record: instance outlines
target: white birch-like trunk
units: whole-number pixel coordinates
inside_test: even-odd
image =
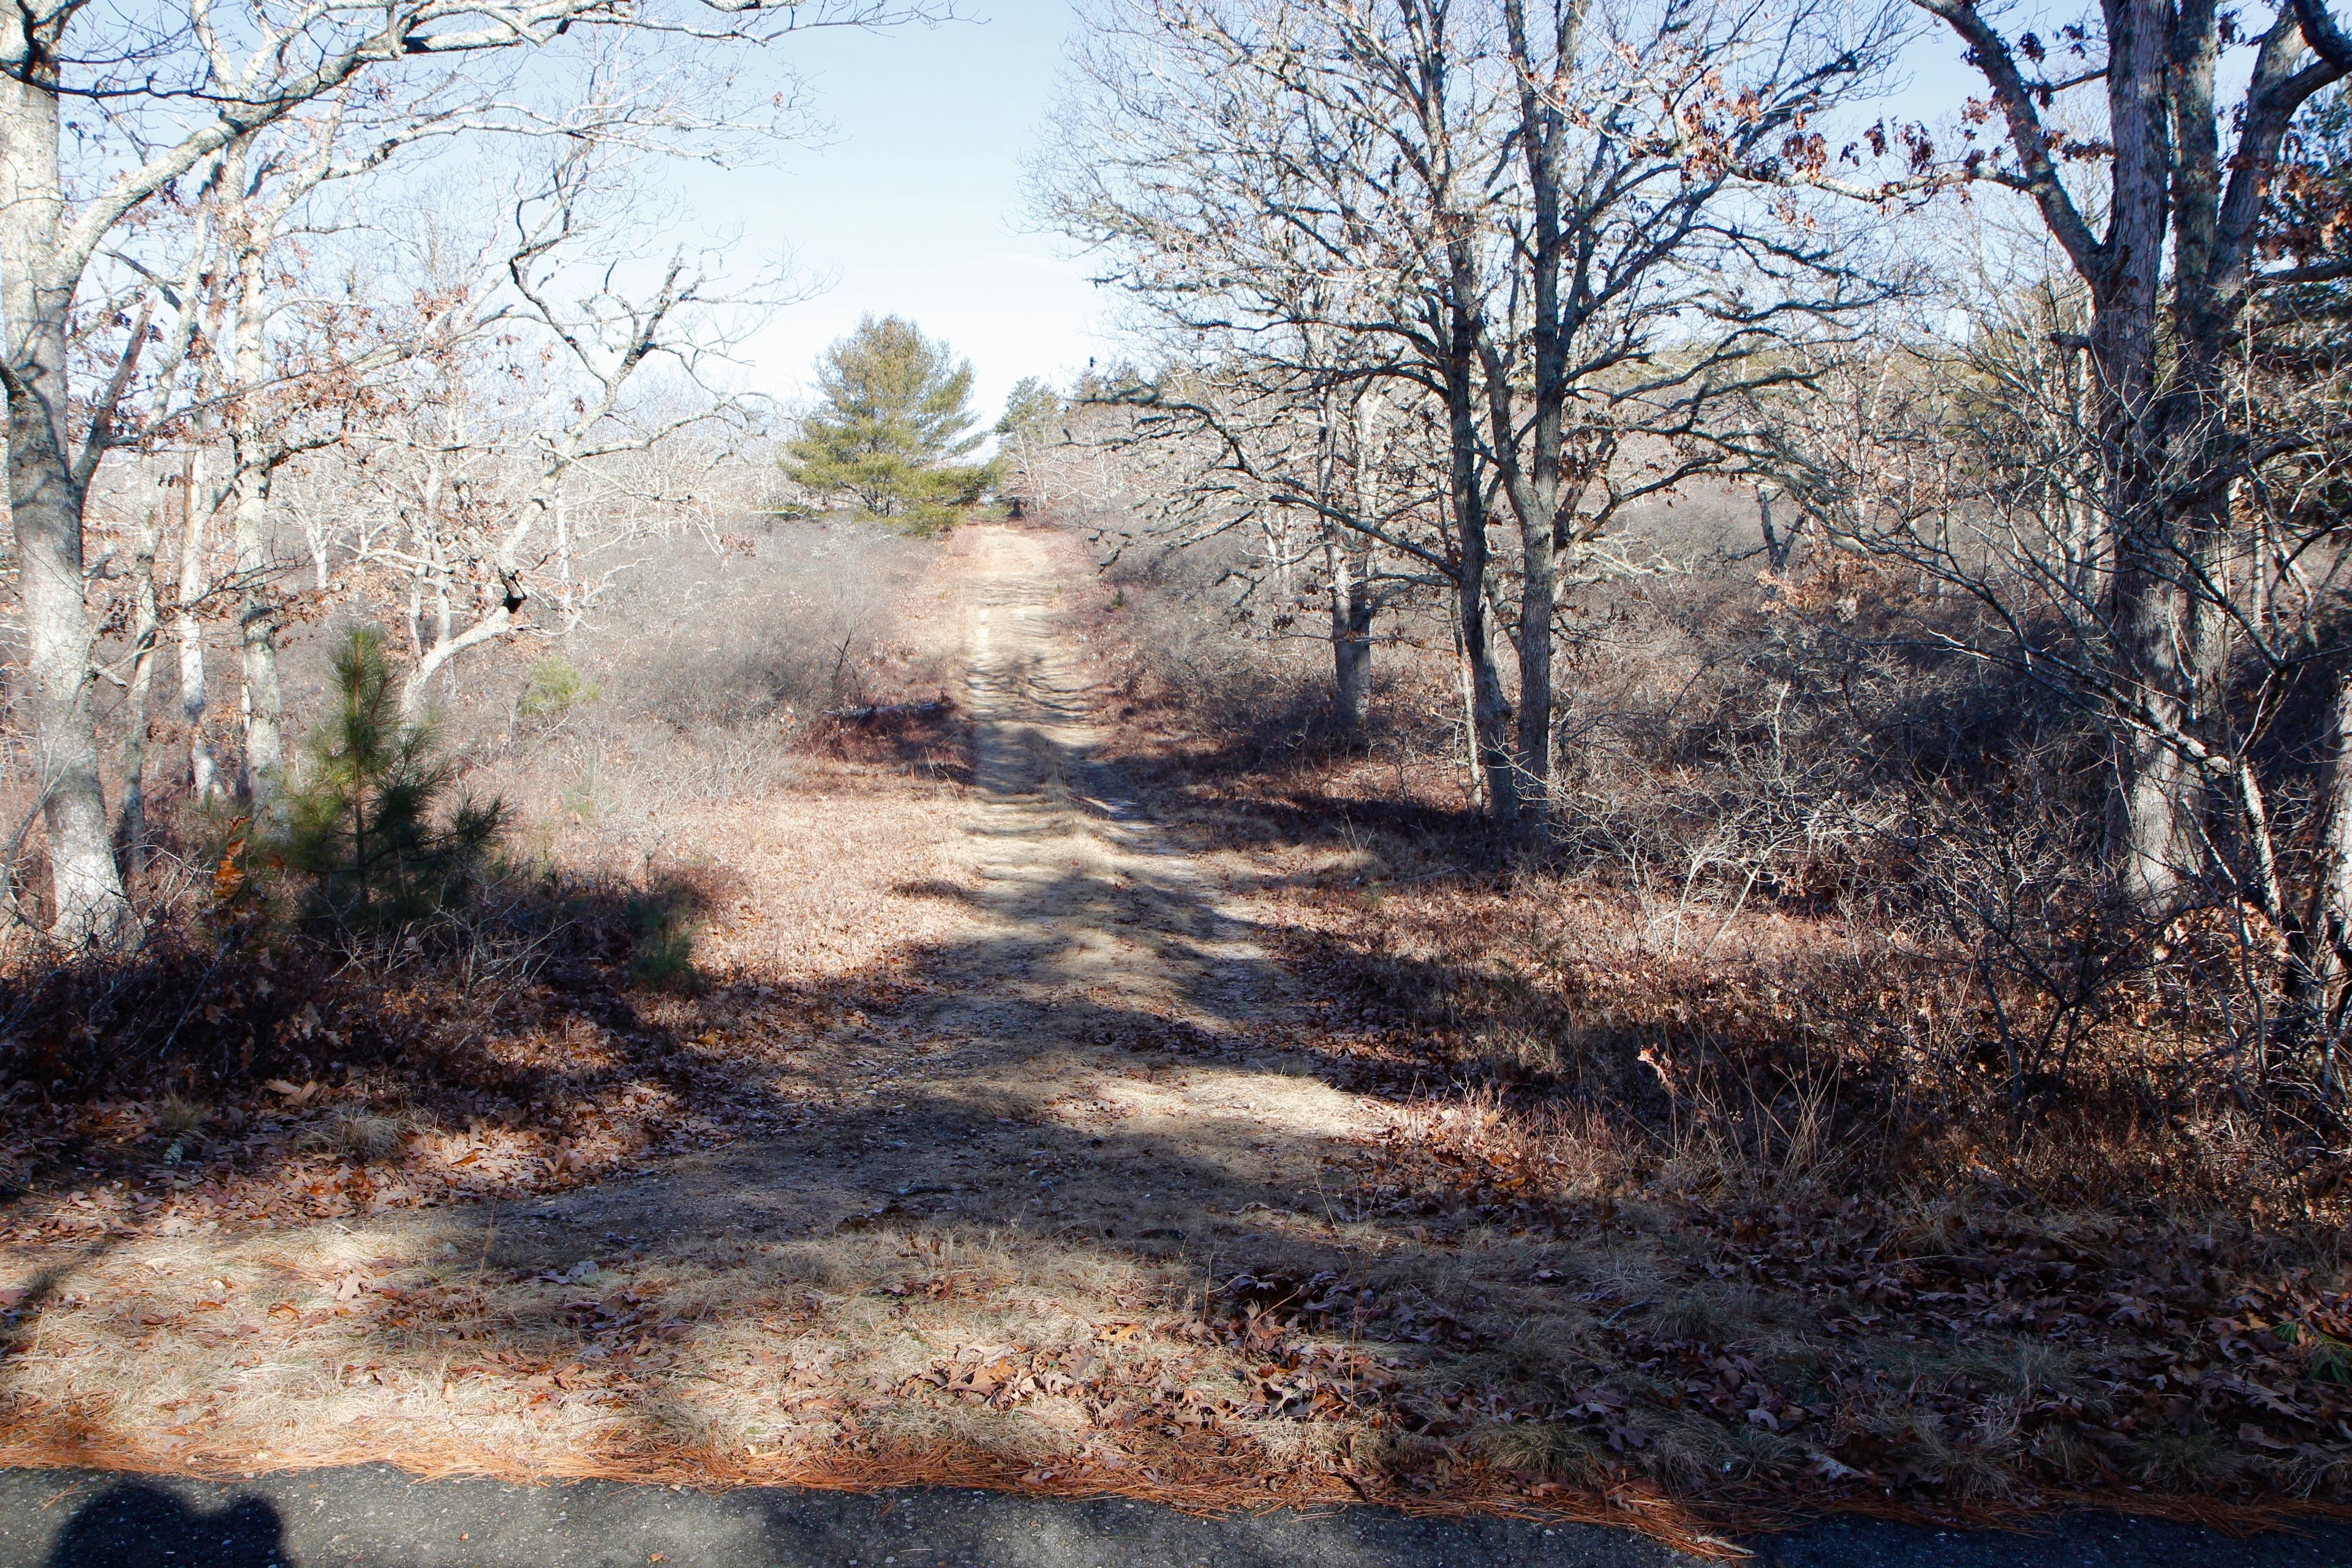
[[[200,808],[211,805],[220,789],[217,761],[205,729],[208,700],[205,642],[198,609],[209,590],[206,542],[211,509],[203,495],[205,479],[204,456],[200,447],[190,453],[184,472],[183,500],[184,512],[178,581],[171,625],[176,645],[180,715],[188,731],[189,777],[193,799]]]
[[[120,945],[133,935],[135,925],[113,850],[100,766],[92,676],[95,631],[85,594],[82,489],[71,461],[68,432],[68,334],[74,279],[56,277],[64,210],[59,158],[60,121],[53,58],[27,36],[22,14],[0,23],[0,313],[5,311],[9,495],[26,634],[25,687],[42,794],[42,813],[53,879],[55,940],[68,945]]]
[[[273,811],[284,765],[283,709],[278,640],[280,616],[268,499],[276,461],[268,411],[259,397],[249,395],[234,402],[228,421],[234,544],[242,600],[238,620],[245,704],[244,789],[257,816]],[[232,359],[238,386],[262,388],[268,381],[266,237],[248,229],[237,249],[238,302]],[[242,180],[242,154],[232,161],[232,175]]]

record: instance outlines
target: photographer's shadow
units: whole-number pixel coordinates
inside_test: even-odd
[[[266,1499],[251,1496],[237,1499],[217,1512],[205,1513],[154,1483],[124,1481],[107,1489],[77,1510],[47,1556],[46,1568],[295,1568],[283,1547],[283,1526],[277,1508]]]

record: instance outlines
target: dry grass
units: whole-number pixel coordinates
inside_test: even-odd
[[[0,1461],[123,1464],[220,1474],[380,1458],[425,1472],[874,1485],[932,1481],[1157,1497],[1200,1509],[1370,1499],[1420,1510],[1499,1509],[1623,1522],[1707,1552],[1714,1531],[1811,1506],[1981,1520],[2080,1496],[2245,1521],[2343,1501],[2352,1324],[2326,1216],[2212,1215],[2182,1175],[2166,1209],[2099,1186],[2142,1167],[1856,1123],[1836,1063],[1838,976],[1879,973],[1882,1020],[1911,1016],[1896,944],[1859,951],[1786,919],[1742,927],[1694,966],[1624,931],[1604,889],[1507,878],[1431,804],[1385,816],[1359,803],[1425,779],[1385,760],[1154,773],[1149,733],[1106,734],[1066,637],[1067,542],[992,533],[958,539],[924,595],[927,635],[985,649],[967,733],[829,741],[744,768],[713,795],[664,795],[667,744],[624,735],[600,753],[610,808],[579,812],[521,749],[496,757],[547,868],[606,894],[584,930],[663,888],[690,889],[691,978],[634,974],[626,950],[583,949],[484,978],[469,1010],[444,961],[298,977],[321,1039],[373,1017],[400,1051],[367,1053],[268,1089],[158,1083],[142,1097],[8,1112],[51,1116],[0,1239]],[[1189,837],[1141,819],[1138,779],[1184,781],[1156,799]],[[1115,740],[1136,752],[1124,777],[1089,756]]]

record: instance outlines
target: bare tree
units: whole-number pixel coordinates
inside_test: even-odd
[[[2178,906],[2209,863],[2203,817],[2215,779],[2215,686],[2240,630],[2219,587],[2240,547],[2231,499],[2266,456],[2245,425],[2233,374],[2249,311],[2266,290],[2343,274],[2341,261],[2282,267],[2265,262],[2266,197],[2298,110],[2352,68],[2352,47],[2321,0],[2280,5],[2251,42],[2251,72],[2234,103],[2221,96],[2224,52],[2246,41],[2238,12],[2178,0],[2108,0],[2098,16],[2063,25],[2052,38],[1997,26],[1972,0],[1916,0],[1951,27],[1984,80],[2006,143],[1970,157],[1965,172],[2024,194],[2084,286],[2088,329],[2067,345],[2088,357],[2103,534],[2096,676],[2116,730],[2110,858],[2133,902],[2152,912]],[[2095,93],[2105,117],[2104,140],[2073,133],[2060,107]]]
[[[1511,826],[1550,788],[1552,652],[1560,584],[1624,571],[1604,539],[1627,507],[1726,461],[1710,415],[1753,378],[1786,374],[1761,353],[1790,322],[1843,303],[1835,280],[1846,273],[1824,237],[1787,221],[1790,193],[1828,175],[1826,145],[1806,126],[1879,67],[1894,31],[1887,14],[1810,5],[1786,15],[1682,0],[1617,5],[1496,0],[1364,5],[1132,0],[1096,13],[1085,94],[1067,117],[1070,149],[1043,182],[1045,207],[1062,226],[1116,256],[1119,280],[1172,329],[1214,343],[1209,364],[1249,363],[1260,386],[1392,383],[1398,405],[1437,408],[1446,516],[1438,538],[1409,542],[1360,515],[1328,517],[1415,558],[1447,582],[1469,687],[1469,721],[1492,815]],[[1489,531],[1500,505],[1518,522],[1517,550],[1498,554]],[[1516,640],[1517,721],[1496,645]]]
[[[1502,0],[1507,57],[1517,95],[1506,136],[1524,172],[1503,227],[1516,278],[1499,321],[1481,316],[1477,329],[1497,481],[1519,528],[1517,769],[1538,808],[1550,789],[1553,736],[1552,625],[1562,585],[1628,574],[1632,564],[1601,548],[1623,510],[1724,465],[1731,450],[1711,437],[1749,388],[1792,374],[1772,351],[1793,330],[1876,296],[1866,272],[1840,254],[1835,232],[1772,219],[1756,189],[1785,190],[1826,166],[1827,146],[1808,126],[1882,68],[1895,32],[1888,16],[1818,5],[1769,15],[1686,2],[1622,13],[1581,0]]]
[[[362,516],[380,514],[391,528],[359,527],[343,546],[354,563],[394,567],[407,583],[415,658],[402,689],[404,710],[420,710],[433,682],[467,651],[534,628],[529,609],[542,597],[571,619],[586,611],[596,585],[583,564],[591,553],[661,523],[691,494],[675,476],[628,466],[701,428],[746,425],[743,399],[716,383],[750,300],[716,297],[687,252],[647,261],[628,239],[645,215],[629,198],[623,149],[572,142],[510,206],[491,285],[452,279],[436,288],[427,348],[405,360],[369,437],[347,442],[333,468],[357,481]]]
[[[229,147],[364,78],[442,68],[448,60],[541,48],[571,32],[655,26],[713,39],[755,41],[811,25],[883,22],[908,14],[882,1],[769,9],[717,3],[655,13],[605,0],[325,0],[288,12],[258,5],[192,6],[184,14],[128,18],[79,0],[17,11],[0,26],[0,308],[7,317],[0,383],[8,400],[10,490],[27,633],[29,710],[47,770],[43,807],[55,883],[56,938],[68,943],[122,941],[134,928],[109,839],[91,689],[94,635],[85,577],[83,506],[143,345],[126,341],[109,382],[79,398],[69,393],[69,343],[86,280],[135,213]],[[79,99],[105,103],[104,138],[76,149],[80,162],[100,161],[85,196],[70,195],[61,141],[64,105]]]
[[[1447,581],[1441,500],[1432,489],[1427,449],[1391,408],[1378,363],[1356,357],[1353,346],[1321,347],[1332,335],[1312,325],[1301,327],[1299,346],[1271,357],[1236,347],[1205,373],[1129,384],[1115,395],[1136,416],[1108,437],[1115,448],[1170,447],[1154,467],[1154,491],[1129,510],[1146,530],[1185,548],[1235,531],[1255,535],[1234,604],[1237,614],[1255,616],[1260,601],[1270,601],[1261,622],[1275,635],[1293,635],[1300,618],[1320,612],[1332,658],[1333,716],[1343,736],[1361,731],[1370,701],[1375,619],[1390,605]]]

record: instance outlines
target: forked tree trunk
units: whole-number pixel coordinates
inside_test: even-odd
[[[0,22],[0,312],[5,310],[9,492],[26,641],[26,684],[54,890],[53,938],[68,945],[117,944],[132,935],[134,924],[115,857],[100,769],[91,662],[96,634],[86,601],[82,523],[84,495],[68,447],[68,333],[73,288],[50,275],[64,215],[58,147],[60,128],[54,59],[25,36],[23,15]]]
[[[1785,532],[1776,527],[1773,512],[1774,490],[1769,485],[1758,485],[1755,491],[1758,505],[1759,526],[1769,572],[1776,577],[1785,574],[1793,561],[1804,514],[1801,510],[1796,521]]]
[[[2178,909],[2210,868],[2204,829],[2210,793],[2188,751],[2212,745],[2207,714],[2234,636],[2210,568],[2228,557],[2227,478],[2243,460],[2223,364],[2239,349],[2281,148],[2303,105],[2352,70],[2352,45],[2321,0],[2278,8],[2254,49],[2242,100],[2225,111],[2215,96],[2230,13],[2171,0],[2109,0],[2102,8],[2106,57],[2094,74],[2105,91],[2106,182],[2097,210],[2079,201],[2060,169],[2068,153],[2042,116],[2052,102],[2019,58],[2041,58],[2032,34],[2007,39],[1971,0],[1916,0],[1959,34],[2002,114],[2021,184],[2091,294],[2090,358],[2103,491],[2095,547],[2114,567],[2105,614],[2113,662],[2100,673],[2114,734],[2116,784],[2110,805],[2108,857],[2120,892],[2147,917]]]
[[[425,648],[403,684],[400,704],[401,717],[413,721],[424,713],[430,682],[437,675],[453,670],[456,658],[470,648],[503,637],[521,624],[518,617],[526,602],[520,593],[511,592],[497,609],[454,636],[446,586],[441,599],[440,635],[434,643]]]
[[[1517,831],[1520,815],[1520,794],[1510,734],[1511,707],[1500,683],[1487,616],[1486,580],[1489,563],[1486,500],[1477,464],[1478,447],[1473,369],[1476,349],[1470,301],[1475,294],[1472,260],[1457,249],[1454,264],[1453,331],[1445,369],[1449,426],[1451,503],[1456,524],[1459,562],[1455,585],[1458,632],[1471,682],[1471,736],[1491,819],[1505,830]]]

